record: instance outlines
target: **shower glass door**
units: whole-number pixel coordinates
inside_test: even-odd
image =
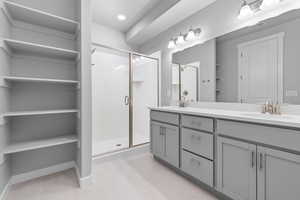
[[[129,148],[129,106],[130,102],[129,87],[129,53],[126,53],[114,50],[110,50],[106,48],[96,47],[92,55],[92,113],[93,151],[93,156],[116,151],[125,148]]]
[[[159,63],[157,59],[133,54],[132,57],[132,68],[131,72],[132,76],[131,86],[132,94],[132,137],[131,135],[132,142],[132,146],[140,145],[146,143],[150,142],[150,124],[149,126],[150,118],[149,111],[148,107],[153,106],[157,106],[159,101],[158,90],[159,85],[158,77],[159,79],[158,71],[159,67],[158,65]]]

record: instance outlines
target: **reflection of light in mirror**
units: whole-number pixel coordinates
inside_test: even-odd
[[[261,10],[265,10],[273,8],[279,4],[281,0],[263,0],[263,1],[260,7]]]
[[[177,39],[176,44],[181,45],[179,44],[184,44],[185,40],[183,35],[181,34],[180,34]]]
[[[256,12],[252,18],[248,19],[243,22],[242,27],[252,26],[257,24],[260,22],[270,18],[276,17],[282,14],[291,10],[298,9],[300,8],[300,1],[296,0],[281,0],[277,6],[273,6],[268,9],[262,11]]]
[[[246,4],[248,3],[244,0],[238,16],[238,19],[244,19],[249,17],[253,15],[254,13],[254,12],[251,8],[249,4]]]

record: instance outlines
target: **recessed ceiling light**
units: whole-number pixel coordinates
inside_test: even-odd
[[[119,21],[125,21],[127,18],[125,15],[121,14],[120,13],[117,17]]]

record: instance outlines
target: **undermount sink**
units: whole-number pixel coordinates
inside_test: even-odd
[[[293,117],[285,115],[273,115],[269,114],[257,113],[244,113],[241,115],[252,117],[262,118],[269,119],[293,119]]]

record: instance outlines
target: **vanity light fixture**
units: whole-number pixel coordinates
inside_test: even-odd
[[[245,1],[247,0],[243,0],[242,5],[239,12],[238,19],[244,19],[250,17],[256,13],[257,12],[259,12],[264,11],[269,9],[274,8],[280,4],[283,0],[257,0],[250,2]]]
[[[242,19],[247,18],[253,15],[254,13],[255,12],[251,9],[250,5],[245,1],[247,0],[243,0],[243,1],[238,17],[238,19]]]
[[[194,30],[191,28],[187,34],[185,39],[187,40],[185,41],[191,41],[195,40],[196,36]]]
[[[263,0],[261,5],[260,8],[262,10],[266,10],[273,7],[277,5],[282,1],[280,0]]]
[[[196,28],[198,29],[194,29],[195,37],[195,39],[198,39],[199,38],[202,31],[202,29],[200,28]]]
[[[185,39],[183,34],[182,36],[181,32],[177,39],[176,44],[180,45],[185,43]]]
[[[184,34],[180,33],[180,35],[176,38],[175,39],[173,38],[169,41],[168,46],[169,49],[173,49],[174,48],[178,45],[182,45],[189,42],[192,42],[198,39],[199,38],[202,31],[201,28],[191,29],[193,28],[189,29],[188,33]]]
[[[169,41],[168,48],[171,49],[172,49],[176,47],[176,44],[174,39],[172,39]]]

